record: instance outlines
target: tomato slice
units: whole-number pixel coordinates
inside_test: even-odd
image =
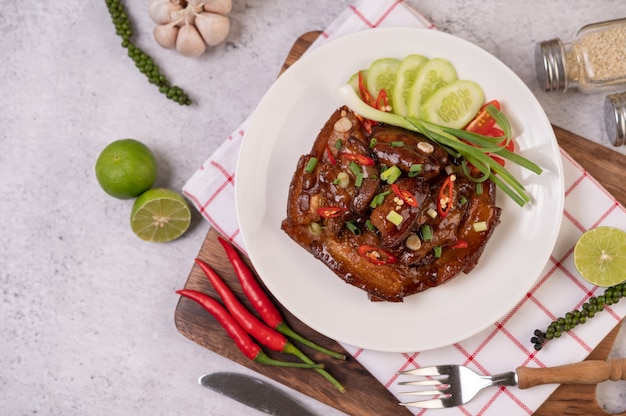
[[[324,218],[333,218],[338,217],[348,210],[347,209],[342,207],[336,206],[328,206],[324,207],[320,207],[317,211],[318,215],[319,215]]]
[[[465,130],[476,133],[481,134],[492,137],[497,137],[487,133],[492,133],[492,130],[496,124],[495,119],[488,113],[486,109],[489,105],[494,105],[498,110],[502,109],[498,100],[493,100],[483,105],[477,114],[474,118],[465,128]]]
[[[371,158],[365,155],[353,153],[344,153],[346,152],[342,153],[342,157],[347,160],[353,161],[358,164],[360,165],[369,166],[373,166],[376,162]]]
[[[408,191],[404,189],[400,189],[397,184],[393,183],[391,187],[394,193],[406,203],[412,207],[418,207],[418,203],[413,194],[412,194]]]
[[[368,245],[361,245],[358,249],[358,254],[367,259],[371,263],[375,265],[381,265],[395,263],[397,260],[397,258],[391,254],[377,247],[372,246]]]

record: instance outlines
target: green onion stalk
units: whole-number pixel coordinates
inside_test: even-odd
[[[490,179],[521,207],[531,200],[523,185],[505,168],[491,158],[489,154],[495,154],[516,164],[540,176],[542,170],[538,165],[519,155],[506,149],[506,145],[512,140],[511,127],[505,115],[493,105],[489,105],[486,109],[502,129],[505,134],[501,137],[490,137],[459,129],[438,125],[422,120],[376,109],[365,103],[350,84],[346,84],[339,88],[339,96],[351,110],[365,118],[370,120],[403,128],[423,135],[444,148],[452,155],[463,159],[462,165],[465,172],[469,172],[467,165],[469,163],[481,172],[481,176],[477,178],[472,175],[467,175],[474,180],[480,182]]]

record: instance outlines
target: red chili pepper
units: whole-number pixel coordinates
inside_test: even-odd
[[[449,175],[444,182],[442,186],[439,191],[437,202],[437,211],[439,215],[443,218],[445,218],[451,210],[453,205],[453,195],[455,176],[453,175]]]
[[[418,203],[413,194],[412,194],[408,191],[404,189],[400,189],[397,184],[393,183],[391,187],[394,193],[406,203],[411,206],[414,207],[418,207]]]
[[[234,247],[221,237],[217,239],[221,243],[234,270],[240,282],[243,291],[254,308],[266,324],[287,336],[300,342],[309,347],[338,359],[345,360],[345,355],[337,353],[315,344],[293,331],[285,322],[280,312],[261,287],[253,273],[237,252]]]
[[[341,155],[344,159],[352,161],[360,165],[368,166],[372,166],[375,165],[375,161],[371,158],[367,156],[362,154],[350,153],[343,152]]]
[[[320,368],[322,365],[312,365],[308,363],[297,363],[275,360],[268,357],[234,318],[228,312],[220,303],[206,294],[192,290],[178,290],[176,293],[193,300],[197,302],[219,322],[233,340],[242,353],[248,358],[262,364],[290,367],[309,368]]]
[[[347,211],[347,210],[348,209],[337,206],[330,206],[326,207],[320,207],[317,211],[318,215],[319,215],[324,218],[333,218],[341,216],[343,213]]]
[[[329,161],[333,166],[337,165],[337,162],[335,158],[332,153],[332,152],[328,143],[326,143],[326,149]]]
[[[365,83],[363,79],[363,74],[362,76],[363,71],[359,71],[358,76],[358,85],[361,98],[365,103],[373,107],[376,107],[376,103],[365,85]]]
[[[449,247],[455,249],[467,248],[468,246],[468,242],[464,240],[456,240],[458,241],[454,244]]]
[[[199,259],[195,259],[196,264],[200,267],[224,303],[227,309],[231,314],[243,328],[263,345],[275,351],[284,352],[288,345],[288,341],[285,336],[264,324],[258,318],[248,311],[242,303],[237,299],[235,295],[216,272],[207,264]]]
[[[377,97],[376,102],[375,108],[382,111],[388,111],[389,103],[388,96],[385,90],[381,89]]]
[[[358,254],[363,257],[367,259],[371,263],[377,265],[381,265],[395,263],[397,260],[397,258],[391,254],[377,247],[372,246],[368,245],[361,245],[358,249]]]

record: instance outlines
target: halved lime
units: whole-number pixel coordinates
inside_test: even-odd
[[[443,126],[460,129],[470,122],[480,109],[484,102],[484,94],[482,88],[474,82],[467,80],[458,80],[439,89],[431,95],[421,107],[419,114],[419,118],[432,123]]]
[[[393,97],[394,108],[393,109],[394,113],[399,114],[404,116],[408,115],[408,105],[411,88],[420,70],[424,64],[428,62],[427,58],[418,54],[413,54],[405,57],[401,62],[396,74],[396,78],[394,86]]]
[[[577,242],[574,249],[574,260],[575,266],[583,279],[595,285],[603,287],[609,287],[626,281],[626,232],[620,229],[606,226],[602,226],[589,230],[582,235]]]
[[[133,206],[131,212],[131,228],[136,235],[145,241],[156,242],[165,242],[173,240],[179,237],[186,231],[190,224],[191,216],[189,205],[182,195],[175,191],[164,188],[155,188],[147,191],[138,197]]]

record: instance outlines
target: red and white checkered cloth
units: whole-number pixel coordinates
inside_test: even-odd
[[[626,301],[608,307],[588,324],[579,326],[559,339],[548,343],[539,353],[534,350],[530,340],[535,328],[544,329],[553,320],[574,309],[578,309],[591,296],[602,294],[602,290],[585,283],[579,277],[573,264],[573,247],[580,235],[588,229],[604,225],[626,229],[626,209],[620,204],[576,163],[566,153],[562,152],[565,188],[564,218],[555,248],[537,283],[509,314],[486,330],[468,339],[453,345],[425,352],[387,353],[366,350],[344,345],[351,354],[394,394],[402,390],[397,384],[397,372],[418,367],[441,364],[464,364],[483,374],[494,374],[512,370],[519,366],[542,367],[555,366],[584,360],[598,344],[626,315]],[[246,120],[203,165],[187,182],[183,191],[212,226],[240,247],[244,248],[234,207],[234,176],[239,148],[249,120]],[[340,36],[374,27],[403,26],[434,28],[432,24],[402,0],[360,0],[347,8],[322,34],[312,46],[310,50]],[[514,387],[493,388],[482,391],[473,401],[462,407],[440,410],[414,410],[415,414],[458,415],[531,415],[558,386],[548,385],[525,390]]]

